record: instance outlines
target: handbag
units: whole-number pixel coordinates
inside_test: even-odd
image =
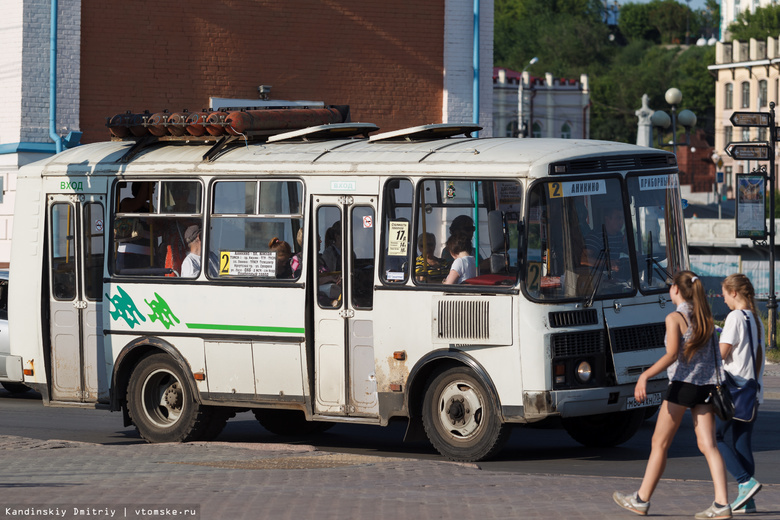
[[[754,378],[747,380],[743,386],[739,386],[730,374],[726,371],[726,385],[731,394],[735,409],[735,413],[733,419],[745,422],[751,422],[755,419],[758,405],[758,392],[759,388],[758,379],[758,369],[753,348],[752,329],[751,323],[745,311],[743,310],[747,325],[751,358],[754,370]],[[761,347],[759,337],[759,348]]]
[[[710,401],[713,405],[716,416],[724,421],[730,421],[734,416],[735,412],[735,408],[731,393],[729,390],[721,381],[720,375],[721,365],[718,360],[715,349],[719,348],[717,343],[714,340],[714,334],[711,342],[713,345],[713,355],[715,362],[717,382],[710,394]]]

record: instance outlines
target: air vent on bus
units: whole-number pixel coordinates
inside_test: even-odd
[[[438,307],[438,329],[437,334],[440,339],[455,340],[468,340],[489,339],[489,301],[469,300],[467,301],[440,301]]]
[[[649,155],[641,156],[639,159],[642,168],[658,168],[670,166],[675,166],[677,163],[676,156],[672,155]]]
[[[587,310],[551,312],[549,314],[549,323],[551,327],[555,328],[576,326],[583,325],[593,325],[598,324],[598,317],[596,309],[585,309]]]
[[[554,163],[550,164],[548,172],[552,175],[608,172],[606,171],[636,170],[667,167],[676,165],[676,160],[672,154],[646,154],[640,156],[632,155],[607,156]]]
[[[606,169],[611,170],[618,170],[631,169],[635,168],[636,164],[636,157],[609,157],[605,159]]]
[[[570,333],[560,333],[552,334],[550,338],[550,342],[553,358],[574,357],[603,353],[605,350],[605,333],[603,329],[589,331]]]
[[[588,160],[584,159],[582,160],[573,161],[569,163],[569,169],[568,173],[584,173],[598,171],[602,169],[601,160],[597,159]]]
[[[617,328],[610,330],[610,342],[614,353],[635,351],[652,349],[664,347],[665,323],[654,323],[645,325]]]

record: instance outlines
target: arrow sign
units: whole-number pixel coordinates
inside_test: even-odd
[[[765,143],[761,144],[730,144],[726,149],[727,154],[735,159],[754,160],[770,160],[770,151],[769,146]]]
[[[730,118],[732,125],[736,127],[770,127],[770,122],[769,113],[753,112],[734,112]]]

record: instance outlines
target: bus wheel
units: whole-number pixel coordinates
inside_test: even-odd
[[[174,442],[182,442],[199,439],[208,426],[211,416],[210,409],[200,405],[196,402],[185,382],[184,375],[178,365],[166,354],[153,354],[142,359],[133,370],[128,388],[127,399],[130,416],[140,435],[146,440],[153,443]]]
[[[332,427],[334,423],[317,421],[307,421],[304,413],[297,410],[267,409],[253,409],[254,415],[263,428],[274,434],[282,436],[300,436],[311,435],[324,432]]]
[[[6,391],[12,394],[20,394],[28,392],[31,388],[23,384],[19,383],[9,383],[3,382],[5,383],[0,383]]]
[[[629,411],[601,414],[589,416],[562,418],[562,425],[569,435],[578,442],[589,447],[610,447],[619,445],[629,440],[640,428],[646,413],[643,408]]]
[[[434,375],[427,383],[424,397],[422,418],[426,433],[431,443],[440,454],[454,461],[477,461],[487,459],[495,455],[501,450],[508,439],[510,431],[509,426],[502,423],[495,406],[486,388],[470,370],[464,367],[455,367]]]

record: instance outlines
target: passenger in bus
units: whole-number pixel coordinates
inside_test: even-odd
[[[292,278],[293,273],[290,261],[292,255],[290,245],[285,241],[279,240],[278,237],[274,237],[268,243],[269,250],[276,253],[276,279],[287,279]]]
[[[432,233],[427,232],[419,235],[418,240],[418,249],[421,254],[416,258],[415,267],[415,274],[417,281],[424,282],[431,282],[443,279],[449,272],[447,265],[443,260],[434,256],[434,252],[436,244],[436,236]]]
[[[200,274],[202,252],[201,229],[200,225],[190,225],[185,232],[185,240],[191,250],[182,263],[181,277],[188,278],[195,278]],[[219,275],[217,271],[218,261],[216,255],[212,252],[209,256],[208,268],[210,276],[215,278]]]
[[[477,273],[475,258],[470,254],[471,248],[471,238],[467,235],[458,233],[450,236],[446,244],[450,254],[454,260],[450,267],[450,271],[447,277],[442,283],[447,284],[460,284],[470,278],[476,277]]]
[[[598,227],[585,237],[585,248],[581,261],[582,265],[595,266],[598,260],[605,248],[605,241],[604,232],[606,232],[606,243],[609,249],[609,264],[612,271],[617,272],[621,270],[621,261],[626,262],[629,257],[627,239],[624,229],[623,211],[621,207],[611,207],[604,211],[603,228]],[[604,266],[608,265],[602,260]]]
[[[150,213],[152,209],[150,200],[152,195],[152,189],[153,183],[149,182],[131,182],[131,190],[132,196],[122,199],[118,208],[118,212],[123,213]]]
[[[325,233],[325,248],[322,255],[329,271],[340,272],[341,270],[341,247],[342,237],[340,220],[334,223]]]
[[[302,265],[302,257],[303,235],[303,228],[300,228],[297,233],[296,240],[298,247],[298,252],[294,254],[290,260],[290,265],[292,273],[293,278],[299,278]]]
[[[452,222],[449,228],[450,237],[457,234],[465,235],[467,238],[469,250],[469,254],[472,254],[472,241],[475,229],[474,222],[472,218],[467,215],[458,215]],[[440,256],[447,264],[451,263],[449,249],[445,244]]]

